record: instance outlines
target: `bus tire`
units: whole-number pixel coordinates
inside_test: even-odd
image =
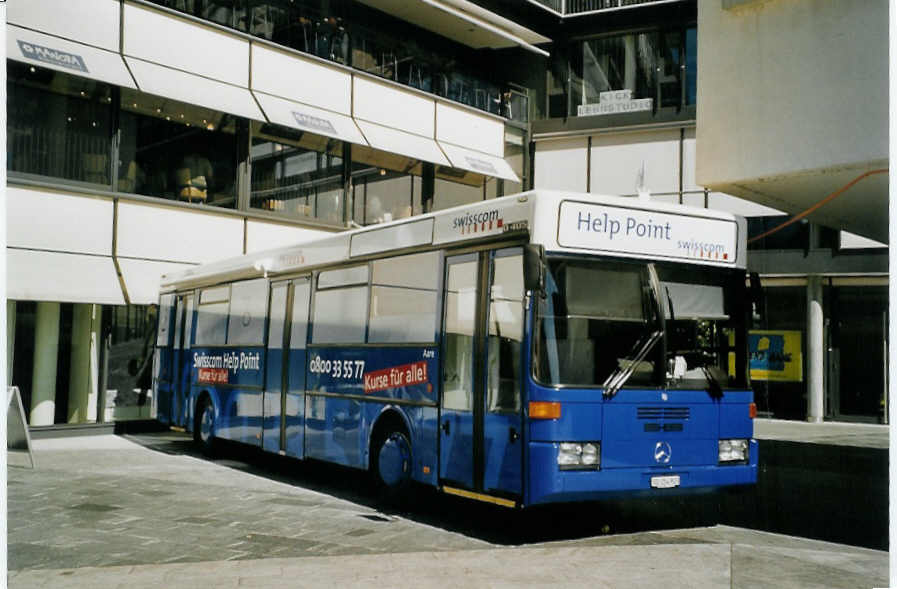
[[[214,456],[216,448],[214,433],[215,421],[214,408],[208,396],[203,395],[198,403],[195,418],[193,433],[195,443],[203,454],[210,457]]]
[[[375,483],[382,497],[388,500],[395,500],[404,496],[410,485],[412,477],[412,448],[409,436],[406,432],[396,429],[385,429],[383,435],[378,436],[373,445],[373,453],[371,459],[371,469]]]

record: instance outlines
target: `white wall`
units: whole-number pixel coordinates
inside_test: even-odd
[[[587,137],[575,137],[577,138],[539,141],[536,145],[534,180],[534,188],[586,192],[587,142]]]
[[[841,1],[831,0],[773,0],[749,3],[727,10],[720,1],[698,2],[697,184],[739,196],[792,213],[800,213],[869,170],[888,167],[888,2],[884,0]],[[887,240],[887,175],[864,178],[861,185],[814,212],[810,220],[882,240]]]

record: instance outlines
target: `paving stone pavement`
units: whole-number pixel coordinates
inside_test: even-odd
[[[433,587],[607,587],[657,585],[668,587],[886,587],[889,556],[884,552],[725,526],[702,527],[578,538],[521,547],[495,545],[480,538],[381,509],[364,493],[318,493],[312,476],[286,483],[245,471],[248,465],[240,459],[209,461],[192,454],[183,434],[160,434],[141,445],[116,436],[36,441],[36,468],[31,470],[21,456],[10,454],[8,473],[8,538],[9,586],[18,589],[49,587],[139,589],[143,587],[363,587],[398,586]],[[350,488],[361,479],[348,477]],[[342,476],[336,469],[325,476]]]
[[[411,551],[476,549],[490,546],[486,542],[416,523],[351,502],[292,485],[283,484],[188,455],[167,455],[121,439],[89,442],[72,439],[37,441],[36,470],[19,466],[11,458],[9,470],[8,558],[10,570],[149,564],[286,557],[386,553]]]

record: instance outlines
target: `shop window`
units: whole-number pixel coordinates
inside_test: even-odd
[[[121,137],[117,191],[158,197],[185,202],[236,209],[237,131],[237,119],[231,115],[122,88],[121,97]]]
[[[7,61],[7,168],[9,172],[36,175],[109,187],[111,181],[112,87],[103,83],[12,61]]]
[[[338,140],[274,125],[253,123],[251,156],[252,162],[250,207],[275,212],[286,216],[315,218],[329,223],[340,224],[343,220],[343,143]]]

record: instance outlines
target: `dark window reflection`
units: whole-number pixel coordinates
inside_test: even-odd
[[[108,186],[111,181],[111,87],[107,84],[11,61],[7,61],[7,169],[11,172],[31,174]]]
[[[109,370],[107,384],[105,412],[107,421],[115,421],[150,418],[151,401],[148,396],[152,387],[152,373],[153,349],[157,311],[157,306],[146,306],[130,305],[107,307],[107,319],[111,336],[111,346],[109,350]]]
[[[188,202],[231,208],[236,208],[235,185],[237,162],[236,124],[234,117],[199,107],[122,89],[121,138],[118,190]]]
[[[250,207],[293,216],[310,217],[331,223],[343,223],[343,143],[338,140],[274,125],[254,124],[251,151],[252,166]]]

